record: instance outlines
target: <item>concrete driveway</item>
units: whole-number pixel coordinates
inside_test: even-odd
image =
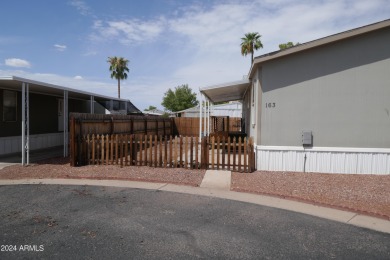
[[[308,259],[327,259],[331,258],[344,259],[390,259],[390,234],[383,233],[302,214],[253,204],[202,196],[162,191],[127,188],[94,186],[34,185],[9,185],[0,187],[0,236],[1,246],[0,259],[183,259],[211,258],[232,259]]]

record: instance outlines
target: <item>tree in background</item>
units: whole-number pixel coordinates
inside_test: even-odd
[[[144,111],[152,111],[158,108],[154,106],[152,106],[150,105],[149,107],[144,109]]]
[[[244,56],[248,55],[250,52],[251,56],[251,65],[253,61],[254,50],[257,50],[264,47],[263,46],[262,43],[260,39],[261,35],[260,35],[256,32],[251,32],[253,33],[249,33],[245,34],[245,37],[241,38],[242,42],[241,43],[241,54]]]
[[[165,107],[164,108],[172,112],[180,111],[186,109],[193,107],[198,105],[199,103],[196,97],[196,93],[192,92],[192,89],[187,86],[189,85],[185,84],[175,88],[174,92],[170,89],[164,94],[163,101],[161,104]]]
[[[127,72],[129,72],[129,70],[128,66],[129,60],[119,57],[113,56],[115,57],[108,57],[108,59],[107,61],[110,65],[109,69],[111,73],[111,78],[114,78],[118,80],[118,98],[120,98],[120,80],[127,79]]]
[[[279,49],[281,50],[289,48],[300,44],[299,42],[295,43],[295,44],[292,42],[289,42],[285,43],[279,44]]]

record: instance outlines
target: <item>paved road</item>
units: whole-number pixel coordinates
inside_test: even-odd
[[[160,191],[110,187],[43,185],[0,186],[0,240],[2,247],[0,259],[166,259],[170,258],[177,259],[217,258],[226,259],[325,259],[333,258],[342,259],[390,259],[390,234],[382,233],[297,213],[252,204],[208,197]],[[11,252],[5,250],[16,249],[7,245],[17,246],[16,251]]]

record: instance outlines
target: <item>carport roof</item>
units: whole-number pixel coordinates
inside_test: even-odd
[[[226,102],[231,101],[242,100],[248,87],[250,86],[250,80],[248,79],[243,79],[243,80],[232,82],[217,85],[200,88],[200,92],[206,96],[210,101],[214,103],[219,102]]]
[[[142,113],[139,109],[134,106],[130,101],[126,99],[122,99],[111,97],[89,92],[79,90],[70,88],[47,83],[32,80],[15,76],[0,76],[0,88],[14,90],[22,90],[22,83],[29,83],[29,91],[33,93],[63,97],[65,89],[68,93],[68,98],[86,100],[90,100],[92,95],[95,101],[108,101],[112,100],[116,101],[127,102],[128,113],[138,114]]]
[[[17,90],[21,90],[22,83],[28,83],[29,85],[30,92],[56,96],[63,96],[64,90],[68,91],[69,98],[89,100],[92,95],[95,100],[109,100],[128,101],[125,99],[120,99],[106,96],[84,91],[74,89],[47,83],[37,81],[19,77],[15,76],[0,76],[0,88],[10,89]]]

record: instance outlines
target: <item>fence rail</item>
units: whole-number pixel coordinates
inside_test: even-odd
[[[136,134],[124,134],[102,135],[88,134],[81,137],[79,145],[74,150],[76,156],[75,165],[108,165],[133,166],[167,167],[172,168],[201,169],[223,169],[242,172],[250,172],[254,171],[254,152],[252,139],[241,138],[235,139],[215,137],[209,138],[204,137],[200,141],[198,137],[186,136],[164,136]]]

